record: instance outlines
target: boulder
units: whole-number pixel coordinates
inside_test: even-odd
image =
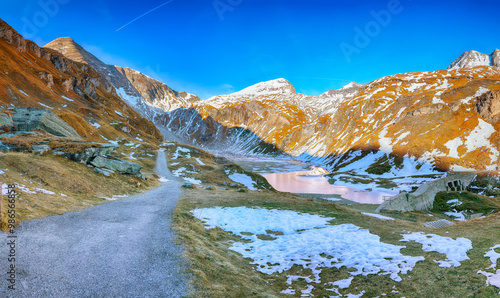
[[[140,173],[142,166],[132,162],[127,161],[112,157],[97,156],[89,163],[92,165],[99,168],[103,168],[124,174],[136,175]]]
[[[15,113],[12,118],[15,127],[17,131],[27,131],[42,130],[55,136],[82,140],[81,136],[67,123],[51,111],[46,109],[30,108],[14,108]]]
[[[60,149],[53,150],[53,155],[60,155],[65,157],[73,161],[84,163],[89,163],[97,157],[102,156],[106,156],[110,154],[116,150],[120,146],[112,144],[105,144],[101,143],[102,147],[96,147],[86,148],[85,150],[76,152],[66,152]]]
[[[51,147],[48,145],[32,145],[32,151],[33,153],[42,155],[46,152],[50,152],[51,151]]]
[[[192,183],[188,182],[184,182],[182,186],[184,188],[193,189],[194,187],[194,185]]]
[[[1,111],[0,112],[0,133],[3,132],[7,132],[14,131],[14,123],[11,115],[8,114]]]
[[[493,123],[497,123],[500,119],[500,91],[489,91],[477,98],[476,105],[475,107],[477,112],[487,121]]]

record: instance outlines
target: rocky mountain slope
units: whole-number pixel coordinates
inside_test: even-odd
[[[73,127],[78,134],[85,140],[102,142],[108,140],[134,138],[139,138],[156,143],[162,141],[162,136],[153,123],[143,117],[129,106],[117,95],[113,86],[109,81],[88,64],[78,62],[67,58],[58,52],[47,48],[41,48],[33,42],[25,39],[6,23],[0,19],[0,76],[0,112],[10,113],[9,109],[16,107],[32,107],[50,110]]]
[[[493,53],[488,55],[473,50],[468,52],[465,52],[461,55],[454,61],[449,65],[448,69],[462,68],[480,66],[491,66],[500,67],[500,49],[495,49]]]
[[[202,119],[210,118],[225,127],[240,127],[251,131],[266,143],[273,144],[279,149],[296,156],[303,155],[319,158],[330,156],[337,160],[341,157],[351,155],[353,151],[363,151],[378,150],[394,156],[406,156],[434,165],[445,170],[463,171],[468,170],[498,173],[500,128],[498,120],[498,98],[500,91],[500,70],[495,67],[478,67],[398,74],[381,78],[363,86],[352,84],[344,89],[328,92],[316,97],[297,93],[291,84],[283,79],[260,83],[233,94],[213,97],[208,100],[195,103],[194,107]],[[178,111],[176,117],[184,117]]]
[[[191,103],[201,100],[197,96],[186,92],[178,92],[173,90],[165,84],[132,69],[106,64],[85,49],[71,38],[66,37],[59,38],[45,45],[44,48],[49,48],[59,52],[69,59],[88,64],[103,76],[108,79],[115,88],[120,97],[130,103],[134,108],[142,113],[151,117],[156,112],[154,108],[157,108],[163,111],[170,111],[180,107],[189,107]]]

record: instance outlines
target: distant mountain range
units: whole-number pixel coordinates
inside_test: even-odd
[[[59,38],[42,48],[24,39],[5,23],[0,21],[0,82],[0,109],[16,106],[47,107],[61,114],[68,113],[77,115],[82,123],[81,134],[87,129],[95,135],[107,138],[125,133],[143,136],[145,131],[158,140],[158,131],[149,120],[154,121],[160,129],[174,137],[202,145],[208,143],[228,148],[238,142],[244,143],[246,148],[257,146],[273,152],[279,150],[295,156],[305,155],[318,158],[356,156],[356,152],[381,151],[390,156],[403,156],[431,164],[446,170],[491,172],[498,173],[500,149],[500,78],[499,49],[488,55],[472,51],[464,53],[445,70],[396,74],[378,79],[365,85],[352,82],[338,90],[330,90],[318,96],[313,96],[297,93],[293,85],[284,78],[259,83],[232,94],[215,96],[207,100],[200,100],[196,95],[173,90],[165,84],[129,68],[105,64],[70,38]]]

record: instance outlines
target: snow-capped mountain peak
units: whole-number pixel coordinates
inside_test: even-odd
[[[500,67],[500,49],[495,49],[494,53],[488,54],[484,54],[474,50],[468,51],[470,52],[465,52],[459,56],[456,60],[451,63],[448,69],[452,69],[472,67],[481,66],[493,66]]]
[[[285,93],[291,94],[295,94],[295,88],[288,80],[281,78],[272,80],[255,84],[237,92],[230,94],[236,96],[255,96],[270,95],[287,94]]]

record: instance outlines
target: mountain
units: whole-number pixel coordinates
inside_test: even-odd
[[[405,73],[384,77],[364,85],[352,83],[342,89],[329,91],[319,96],[309,96],[298,93],[288,81],[281,79],[260,83],[229,95],[216,96],[204,101],[194,102],[193,107],[199,115],[199,119],[210,119],[228,128],[243,128],[253,133],[266,143],[274,145],[278,149],[295,156],[306,156],[335,159],[352,154],[353,150],[367,152],[373,150],[381,151],[394,156],[406,157],[422,161],[445,170],[462,171],[498,172],[500,149],[500,68],[480,66],[473,68],[462,68],[424,72]],[[181,111],[169,116],[169,124],[185,117]],[[202,124],[193,122],[191,130],[195,131]],[[188,128],[181,128],[185,133]],[[191,119],[197,118],[191,114]]]
[[[160,133],[151,121],[147,120],[134,110],[118,96],[113,85],[90,65],[72,60],[49,48],[41,48],[33,42],[25,39],[4,21],[0,19],[0,73],[0,112],[16,107],[32,107],[50,110],[73,127],[82,138],[92,141],[100,141],[141,137],[145,140],[157,143],[163,139]]]
[[[459,56],[456,60],[452,62],[448,68],[449,69],[462,68],[480,66],[491,66],[500,67],[500,49],[495,49],[493,53],[488,55],[473,50],[468,52],[465,52]]]
[[[88,64],[103,76],[108,79],[115,88],[120,97],[128,102],[139,111],[146,115],[150,116],[159,110],[151,111],[150,107],[156,108],[166,112],[181,107],[189,107],[192,103],[201,100],[195,95],[184,92],[178,92],[173,90],[165,84],[132,69],[106,64],[86,50],[72,39],[67,37],[55,39],[43,47],[57,51],[72,60]]]

